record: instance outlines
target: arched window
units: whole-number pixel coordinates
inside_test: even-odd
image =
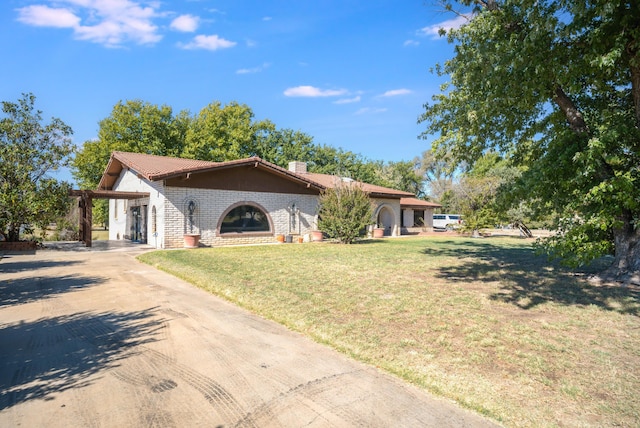
[[[243,204],[231,208],[224,217],[220,226],[220,234],[231,233],[270,232],[271,228],[269,219],[266,213],[260,208],[254,205]]]

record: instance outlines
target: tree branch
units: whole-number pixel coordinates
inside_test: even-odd
[[[556,84],[554,90],[553,101],[559,106],[565,117],[571,129],[575,132],[581,134],[589,131],[588,127],[582,115],[573,102],[560,86],[561,85]]]
[[[477,0],[477,3],[484,7],[488,10],[491,11],[495,11],[499,9],[498,1],[494,0]]]

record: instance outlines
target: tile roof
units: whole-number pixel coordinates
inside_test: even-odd
[[[169,157],[127,152],[114,152],[113,157],[150,180],[155,180],[159,177],[187,172],[193,172],[204,169],[208,169],[216,167],[220,163],[199,160]]]
[[[427,208],[438,208],[442,207],[442,205],[435,203],[418,199],[414,197],[404,197],[399,200],[402,207],[406,207]]]
[[[311,185],[319,189],[335,187],[341,183],[355,183],[361,186],[364,191],[375,197],[389,197],[393,198],[414,197],[411,193],[337,177],[332,175],[312,173],[296,173],[256,157],[223,162],[215,162],[187,159],[128,152],[114,151],[111,156],[110,160],[97,189],[111,190],[124,167],[128,168],[150,181],[156,181],[190,173],[200,173],[208,171],[229,168],[237,166],[254,164],[291,179]]]
[[[375,196],[390,196],[395,198],[399,197],[408,196],[412,197],[415,196],[411,193],[389,188],[351,180],[338,177],[333,175],[313,173],[298,173],[297,175],[305,177],[321,185],[326,188],[332,188],[344,183],[355,183],[361,186],[364,191]]]

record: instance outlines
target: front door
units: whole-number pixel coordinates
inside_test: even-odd
[[[131,241],[138,242],[142,241],[142,220],[141,209],[138,205],[131,208],[132,221],[131,228]]]

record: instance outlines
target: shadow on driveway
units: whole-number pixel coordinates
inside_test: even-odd
[[[155,334],[163,321],[155,317],[155,308],[143,311],[123,313],[83,313],[40,319],[33,322],[23,322],[3,326],[0,330],[0,342],[2,346],[0,353],[0,411],[20,403],[35,399],[51,400],[53,395],[72,388],[79,388],[92,384],[90,376],[117,365],[120,360],[135,354],[135,347],[155,341]]]

